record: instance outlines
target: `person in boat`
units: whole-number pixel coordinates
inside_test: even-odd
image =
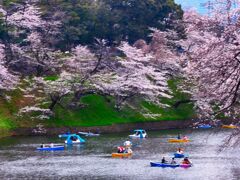
[[[162,164],[166,164],[167,162],[165,158],[166,157],[163,157],[161,162]]]
[[[44,148],[44,145],[43,142],[40,146],[40,148]]]
[[[175,160],[175,158],[172,158],[171,164],[177,164]]]
[[[125,149],[124,153],[132,153],[131,147],[132,145],[133,144],[129,141],[125,141],[123,145],[124,145]]]
[[[183,149],[182,148],[178,148],[177,153],[179,154],[183,154]]]
[[[129,141],[125,141],[123,145],[126,147],[124,148],[127,148],[132,146],[132,143]]]
[[[77,140],[77,137],[73,136],[72,137],[71,135],[70,140],[75,141]]]
[[[125,148],[121,146],[119,146],[118,149],[118,153],[124,153],[125,152]]]
[[[133,152],[131,148],[129,147],[127,147],[124,152],[125,153],[132,153]]]
[[[181,139],[180,133],[179,135],[178,133],[177,139]]]
[[[185,157],[182,162],[182,164],[191,164],[191,163],[188,158],[189,157]]]
[[[183,140],[188,140],[188,138],[189,137],[185,136],[184,135]]]

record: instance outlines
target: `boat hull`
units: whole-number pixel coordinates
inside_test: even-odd
[[[132,156],[132,153],[112,153],[112,157],[115,158],[128,158]]]
[[[141,135],[143,136],[137,135],[129,135],[130,138],[146,138],[148,136],[146,135]]]
[[[150,162],[151,167],[160,167],[165,168],[170,167],[171,168],[175,168],[181,166],[178,164],[165,164],[157,162]]]
[[[172,168],[178,168],[176,167],[187,168],[192,167],[192,164],[165,164],[158,162],[150,162],[151,167],[156,167],[169,168],[167,167]]]
[[[233,125],[222,125],[222,128],[234,129],[239,128],[237,126]]]
[[[56,147],[47,147],[41,148],[37,148],[38,151],[57,151],[64,150],[64,146],[60,146]]]
[[[210,125],[199,125],[198,128],[201,129],[209,129],[213,127]]]
[[[187,168],[192,167],[192,164],[180,164],[180,167],[183,168]]]
[[[100,136],[100,134],[97,134],[89,132],[78,132],[78,134],[91,137],[98,136]]]
[[[190,141],[191,140],[178,139],[169,139],[168,142],[171,143],[185,143]]]
[[[83,143],[79,140],[68,142],[66,139],[65,144],[80,144]]]

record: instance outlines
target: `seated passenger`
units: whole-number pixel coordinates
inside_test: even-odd
[[[182,162],[182,164],[191,164],[191,163],[187,157],[186,156]]]
[[[183,154],[183,150],[180,148],[178,148],[177,153],[179,154]]]
[[[125,149],[124,147],[120,146],[118,148],[118,153],[124,153]]]
[[[180,133],[179,135],[178,133],[177,139],[181,139]]]
[[[129,141],[125,141],[123,145],[127,148],[127,147],[131,147],[132,145],[133,144]]]
[[[171,164],[177,164],[174,158],[172,158]]]
[[[124,153],[132,153],[132,151],[130,147],[129,147],[125,149]]]
[[[165,159],[165,157],[163,157],[161,163],[166,164],[167,162]]]
[[[183,140],[188,140],[188,138],[189,137],[185,136],[184,135]]]

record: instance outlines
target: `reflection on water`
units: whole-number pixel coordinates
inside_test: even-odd
[[[166,139],[177,136],[178,131],[148,132],[149,138],[141,140],[132,140],[134,154],[131,159],[111,159],[111,152],[116,151],[116,147],[122,144],[127,139],[127,134],[105,135],[98,137],[87,138],[86,144],[80,145],[66,146],[65,151],[51,152],[37,152],[35,149],[42,143],[49,143],[51,142],[62,143],[63,139],[44,137],[28,137],[8,138],[0,140],[0,179],[92,179],[160,179],[173,180],[177,179],[184,180],[216,180],[220,179],[234,180],[240,179],[239,164],[240,166],[239,149],[230,149],[221,153],[217,151],[221,143],[222,139],[228,135],[231,131],[221,131],[215,132],[207,130],[201,131],[197,130],[193,131],[181,131],[181,134],[187,134],[193,142],[181,145],[189,155],[191,160],[195,165],[189,169],[175,168],[177,169],[165,168],[166,169],[149,167],[149,161],[160,161],[163,156],[167,157],[170,161],[172,154],[179,146],[179,144],[169,144]]]

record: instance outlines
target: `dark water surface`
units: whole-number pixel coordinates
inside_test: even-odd
[[[55,152],[38,152],[35,150],[42,142],[46,143],[55,142],[62,143],[64,139],[45,137],[13,137],[0,140],[0,179],[128,179],[139,180],[144,179],[148,180],[152,179],[177,180],[240,180],[240,152],[238,148],[232,148],[220,153],[218,151],[223,139],[230,134],[231,130],[221,130],[216,132],[213,130],[185,130],[180,132],[189,136],[192,141],[187,144],[181,145],[189,155],[194,166],[188,169],[178,168],[173,169],[169,168],[152,168],[149,164],[150,161],[160,161],[163,155],[169,159],[179,146],[179,144],[171,144],[167,142],[167,138],[176,137],[178,131],[170,131],[148,132],[149,138],[142,140],[133,140],[133,148],[134,153],[132,158],[128,159],[112,159],[110,155],[115,150],[117,146],[122,144],[127,139],[127,134],[104,135],[99,137],[86,138],[87,142],[83,145],[66,146],[66,150]]]

